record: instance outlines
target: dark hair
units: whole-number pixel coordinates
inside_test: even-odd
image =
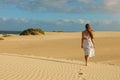
[[[94,38],[92,32],[93,31],[91,27],[90,28],[90,24],[86,24],[85,27],[89,34],[92,40]]]

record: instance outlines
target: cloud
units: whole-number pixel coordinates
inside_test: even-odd
[[[67,0],[0,0],[0,3],[5,4],[3,5],[9,4],[14,5],[18,8],[22,9],[23,10],[44,10],[42,11],[46,10],[51,11],[55,9],[55,10],[60,9],[65,5],[67,4],[67,2],[66,4]]]
[[[87,3],[85,4],[93,2],[95,0],[75,0],[81,3]]]
[[[86,23],[90,23],[90,25],[94,28],[92,29],[99,30],[106,30],[110,31],[109,30],[113,31],[117,30],[118,32],[120,29],[120,21],[103,20],[93,20],[77,19],[71,19],[73,20],[67,19],[53,21],[49,21],[37,20],[27,20],[23,18],[9,18],[3,17],[1,18],[0,19],[0,30],[23,30],[29,28],[41,28],[46,31],[62,30],[67,31],[80,31],[84,30],[84,27]]]
[[[109,7],[111,7],[118,6],[120,1],[118,0],[103,0],[102,2],[104,6]]]
[[[2,17],[1,20],[3,21],[7,21],[9,19],[6,17]]]
[[[120,13],[120,9],[119,11],[120,5],[120,0],[0,0],[0,4],[5,4],[1,6],[0,6],[2,9],[2,6],[6,6],[4,5],[8,6],[8,9],[10,5],[14,5],[18,8],[22,10],[36,11],[37,10],[42,12],[46,11],[53,12],[67,12],[67,13],[71,12],[75,13],[88,12],[95,12],[99,11],[110,12],[116,12]],[[8,3],[9,5],[9,6],[7,5]]]
[[[103,0],[102,5],[104,7],[100,7],[109,12],[120,12],[119,7],[120,9],[120,0]]]
[[[101,24],[105,25],[112,24],[113,21],[109,20],[93,20],[92,22],[94,23]]]

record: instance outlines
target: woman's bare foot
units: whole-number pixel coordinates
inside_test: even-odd
[[[85,65],[86,66],[88,66],[87,62]]]

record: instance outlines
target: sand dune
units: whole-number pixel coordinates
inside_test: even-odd
[[[45,58],[38,58],[32,57],[34,58],[27,56],[29,57],[25,56],[18,56],[14,55],[16,56],[6,55],[0,55],[0,62],[1,66],[0,71],[1,71],[0,75],[0,79],[5,80],[78,80],[79,77],[78,76],[79,66],[78,66],[73,63],[73,64],[66,61],[60,61]]]
[[[120,67],[108,65],[95,63],[90,63],[88,67],[84,66],[84,63],[79,61],[64,60],[48,58],[44,58],[28,56],[14,55],[13,55],[4,54],[0,55],[0,80],[119,80],[120,78]]]
[[[46,57],[60,58],[76,60],[84,61],[84,55],[83,51],[80,47],[81,41],[81,32],[46,32],[46,34],[41,36],[23,36],[13,35],[10,37],[4,37],[4,40],[0,40],[0,53],[18,54],[23,55],[30,55]],[[120,32],[94,32],[96,45],[96,50],[95,57],[91,58],[90,60],[93,62],[98,62],[110,64],[116,65],[120,66],[120,49],[119,51],[120,45]]]
[[[62,32],[61,33],[57,32],[46,32],[46,35],[38,36],[26,36],[12,35],[8,37],[2,37],[2,35],[0,35],[0,37],[4,38],[4,40],[0,40],[0,80],[119,80],[120,78],[120,49],[119,51],[120,45],[120,32],[94,32],[95,37],[96,47],[95,57],[91,58],[89,63],[87,67],[85,66],[84,65],[84,55],[83,51],[80,47],[81,41],[81,32],[72,32],[68,33]]]

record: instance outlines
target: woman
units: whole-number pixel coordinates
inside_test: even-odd
[[[81,42],[82,40],[81,44],[81,48],[85,49],[84,50],[85,56],[85,60],[86,64],[85,65],[87,66],[88,59],[89,57],[93,57],[94,55],[95,44],[93,35],[92,31],[93,31],[88,23],[87,25],[86,23],[85,28],[86,28],[82,33],[82,38]]]

